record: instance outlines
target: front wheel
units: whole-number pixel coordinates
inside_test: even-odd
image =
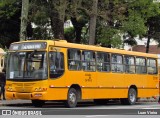
[[[137,99],[137,92],[134,88],[130,88],[128,92],[128,98],[122,98],[121,101],[122,104],[130,105],[134,105],[136,103]]]
[[[76,89],[72,88],[70,88],[68,92],[67,99],[65,102],[66,107],[72,108],[76,107],[77,103],[78,94],[77,93]]]

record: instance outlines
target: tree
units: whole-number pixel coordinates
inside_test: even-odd
[[[117,48],[115,47],[120,48],[121,43],[122,45],[121,36],[123,32],[121,28],[123,27],[122,24],[122,22],[127,18],[125,17],[126,7],[127,7],[124,1],[122,0],[121,1],[115,0],[100,0],[98,4],[98,17],[97,32],[96,38],[97,36],[97,42],[101,44],[103,46],[111,48],[112,47]]]
[[[50,17],[51,23],[51,27],[54,33],[54,38],[59,39],[64,39],[64,25],[65,13],[67,6],[68,2],[67,4],[67,0],[56,0],[58,1],[52,0],[48,0],[49,5],[51,12]]]
[[[21,6],[21,0],[3,0],[3,2],[0,2],[0,25],[1,23],[0,28],[0,44],[4,47],[2,48],[9,47],[10,43],[17,41],[19,41],[20,22]]]
[[[22,0],[22,4],[21,17],[21,21],[20,34],[20,39],[21,41],[26,40],[26,38],[27,32],[26,34],[27,30],[26,32],[27,28],[28,19],[29,5],[29,0]]]
[[[135,38],[138,34],[141,38],[142,37],[148,38],[147,43],[146,50],[147,54],[149,50],[149,46],[150,40],[151,38],[155,38],[155,36],[159,31],[157,27],[158,26],[159,28],[159,21],[157,16],[159,16],[160,14],[159,4],[154,4],[152,0],[135,0],[137,1],[132,1],[132,5],[130,2],[127,2],[128,6],[126,14],[126,18],[128,19],[123,22],[123,31],[128,33],[125,33],[130,37],[128,41],[134,40],[134,36]]]
[[[98,0],[93,0],[91,12],[90,16],[89,25],[89,43],[90,45],[94,45],[95,43],[95,37],[96,33],[95,35],[96,27],[97,14],[97,10]]]
[[[58,1],[52,0],[36,0],[32,1],[32,9],[30,10],[34,10],[33,11],[31,15],[31,21],[33,16],[34,17],[35,12],[36,14],[38,13],[37,17],[39,17],[42,19],[38,19],[36,18],[37,21],[41,21],[41,24],[43,21],[43,25],[41,26],[45,27],[45,25],[47,25],[51,26],[53,37],[57,39],[64,39],[64,25],[65,15],[66,9],[68,5],[68,1],[66,0],[56,0]],[[42,16],[41,13],[44,13]],[[35,9],[34,7],[35,5]],[[44,16],[46,17],[43,17]]]

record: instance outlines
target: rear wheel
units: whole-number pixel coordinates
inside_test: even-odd
[[[77,89],[71,88],[70,88],[68,92],[67,100],[65,102],[66,107],[72,108],[76,107],[78,98],[78,94],[76,90]]]
[[[42,107],[45,103],[45,101],[43,100],[32,100],[32,105],[36,107]]]
[[[130,88],[128,92],[128,98],[125,98],[121,99],[121,103],[123,104],[130,105],[134,105],[136,103],[137,99],[137,92],[134,88]]]

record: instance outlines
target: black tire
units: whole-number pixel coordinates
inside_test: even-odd
[[[41,100],[32,100],[32,105],[36,107],[42,107],[45,103],[45,101]]]
[[[76,90],[77,89],[71,88],[70,88],[68,92],[67,99],[65,102],[66,107],[71,108],[72,108],[76,107],[78,98],[78,94]]]
[[[94,99],[94,103],[97,105],[104,105],[108,103],[108,100],[106,99]]]
[[[121,104],[128,105],[134,105],[136,103],[137,99],[137,92],[134,88],[130,88],[128,92],[128,98],[124,98],[120,99],[121,103]]]

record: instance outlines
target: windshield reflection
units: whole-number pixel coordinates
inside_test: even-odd
[[[47,73],[48,73],[47,69],[46,52],[43,52],[34,51],[30,52],[17,52],[11,53],[9,54],[8,65],[8,70],[7,79],[46,79],[48,77]]]

